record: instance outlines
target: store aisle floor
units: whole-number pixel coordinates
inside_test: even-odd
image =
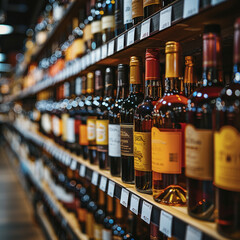
[[[27,197],[25,192],[20,183],[18,177],[9,162],[8,158],[15,156],[11,153],[6,153],[7,146],[2,141],[0,144],[0,240],[41,240],[45,239],[43,234],[41,230],[35,221],[33,214],[33,210]]]

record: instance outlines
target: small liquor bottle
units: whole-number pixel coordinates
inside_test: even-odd
[[[140,57],[132,56],[130,60],[130,90],[129,95],[123,102],[122,107],[120,111],[121,117],[121,125],[120,123],[121,129],[121,175],[122,181],[126,183],[134,183],[134,164],[133,143],[133,130],[134,128],[133,121],[135,110],[139,104],[143,101],[144,96],[142,92],[142,75],[143,77],[142,68],[142,63]]]
[[[132,0],[124,0],[123,3],[123,19],[125,30],[130,29],[128,28],[132,27]]]
[[[124,27],[123,10],[123,1],[121,0],[116,0],[115,3],[115,36],[117,36],[123,32],[124,31]]]
[[[145,18],[146,18],[150,16],[159,10],[161,6],[160,5],[160,0],[143,0],[144,17]]]
[[[120,126],[120,112],[123,101],[127,96],[128,84],[128,65],[120,64],[118,66],[118,71],[117,75],[118,81],[117,91],[117,95],[115,103],[111,106],[111,108],[109,112],[109,123],[108,128],[109,126],[108,150],[110,167],[110,171],[111,175],[116,176],[120,176],[121,157]]]
[[[240,24],[240,18],[238,18],[235,23],[234,40],[234,49],[233,70],[234,76],[233,81],[222,90],[220,96],[216,101],[216,123],[214,137],[214,183],[216,187],[216,204],[217,220],[216,218],[218,232],[228,238],[235,239],[240,239],[240,221],[239,223],[240,212],[239,208],[240,204],[240,165],[239,161],[240,151],[239,145],[240,139],[239,135],[240,129],[240,109],[239,105],[240,97]]]
[[[159,49],[146,49],[146,61],[145,86],[146,86],[145,93],[145,97],[142,103],[137,107],[134,118],[134,158],[135,180],[135,185],[137,190],[141,192],[151,194],[152,192],[152,183],[151,148],[151,138],[152,118],[152,114],[154,106],[159,98],[160,94],[160,82],[159,53]]]
[[[134,25],[143,20],[143,0],[132,0],[132,21],[133,25]]]
[[[115,1],[105,0],[104,0],[103,5],[103,11],[104,11],[101,22],[102,24],[102,42],[105,43],[107,42],[114,37],[115,23],[115,16],[114,18],[115,10]]]
[[[219,25],[206,25],[204,29],[203,40],[203,86],[194,91],[188,100],[187,119],[188,123],[185,130],[186,160],[187,192],[188,190],[188,213],[192,216],[204,220],[214,220],[214,210],[215,206],[213,180],[213,118],[213,110],[215,106],[217,97],[219,96],[222,86],[218,78],[218,61],[217,56],[219,55],[218,51],[220,51],[220,29]]]
[[[87,211],[86,222],[86,233],[88,236],[89,240],[94,240],[94,221],[95,223],[94,217],[95,213],[97,210],[97,205],[92,201],[88,203],[87,207],[88,213]]]
[[[166,53],[165,89],[164,96],[156,104],[154,108],[153,118],[152,139],[152,160],[153,182],[153,196],[154,200],[163,204],[174,205],[186,205],[186,190],[180,184],[180,180],[181,174],[184,174],[184,137],[185,117],[187,98],[179,94],[179,90],[177,88],[177,83],[179,82],[180,72],[179,60],[180,52],[180,48],[177,42],[170,41],[166,43],[165,53]]]
[[[108,195],[107,196],[107,204],[106,215],[107,215],[104,219],[103,224],[104,228],[102,230],[102,239],[107,240],[111,240],[112,238],[112,228],[114,223],[113,214],[113,198]]]
[[[104,99],[102,103],[97,109],[97,114],[98,114],[96,122],[96,132],[97,154],[97,160],[99,164],[100,169],[109,169],[108,150],[108,125],[109,121],[108,119],[108,115],[110,108],[114,102],[114,72],[112,68],[106,68],[105,79],[105,94]]]
[[[196,89],[197,85],[194,73],[194,67],[193,69],[194,63],[193,65],[193,60],[192,56],[186,56],[185,59],[185,66],[184,83],[184,92],[183,94],[187,97],[189,97],[193,92]]]

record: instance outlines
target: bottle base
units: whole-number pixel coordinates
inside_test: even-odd
[[[152,195],[152,191],[150,188],[149,190],[141,189],[136,188],[137,191],[141,193]]]
[[[200,212],[196,213],[194,213],[194,211],[189,209],[189,206],[188,209],[188,214],[192,217],[196,219],[202,220],[203,221],[214,222],[215,219],[214,214],[214,210],[215,208],[213,204],[212,206],[208,207],[209,208],[205,211],[201,213]]]

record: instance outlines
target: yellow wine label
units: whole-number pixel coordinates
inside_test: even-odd
[[[143,16],[143,0],[132,0],[132,18],[141,17]]]
[[[88,140],[91,141],[95,141],[96,139],[96,117],[88,117],[87,122],[87,126]]]
[[[160,0],[143,0],[143,7],[147,7],[147,6],[156,4],[160,4]]]
[[[92,39],[91,26],[90,24],[87,24],[83,30],[83,37],[84,41],[88,41],[88,40]]]
[[[87,125],[85,124],[80,124],[79,129],[79,144],[82,146],[87,146],[88,144],[88,140]]]
[[[69,116],[69,114],[65,113],[63,113],[62,116],[62,139],[63,141],[67,141],[67,124]]]
[[[135,170],[142,171],[151,171],[151,132],[134,132],[134,166]]]
[[[110,121],[106,120],[96,120],[96,141],[97,145],[108,145],[108,122]]]
[[[172,174],[179,174],[181,173],[182,161],[182,148],[183,150],[182,134],[181,130],[177,130],[171,129],[167,130],[159,130],[158,128],[154,127],[153,127],[151,132],[152,136],[152,170],[159,173]]]
[[[186,176],[194,179],[203,180],[212,180],[213,176],[213,131],[206,129],[196,129],[192,124],[187,124],[185,131],[185,148],[186,172]]]
[[[102,30],[104,30],[110,28],[115,28],[115,20],[114,16],[110,15],[112,16],[103,16],[101,22]]]
[[[234,127],[230,126],[223,126],[219,132],[214,132],[214,182],[217,187],[227,190],[240,192],[240,136],[239,132]]]

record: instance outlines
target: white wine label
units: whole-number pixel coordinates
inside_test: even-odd
[[[102,30],[104,30],[110,28],[115,28],[115,20],[114,16],[103,16],[102,19]]]
[[[124,8],[123,12],[124,24],[127,24],[132,23],[132,0],[124,0]]]
[[[159,230],[163,233],[170,238],[172,237],[172,228],[173,216],[170,214],[162,210],[161,212],[160,219]]]
[[[191,1],[193,0],[184,0],[183,18],[186,18],[196,14],[199,12],[199,0]]]
[[[213,176],[213,131],[206,129],[196,129],[192,124],[187,124],[185,131],[185,140],[186,172],[186,176],[196,179],[201,180],[212,180]]]
[[[57,137],[60,136],[60,119],[56,116],[52,116],[52,123],[54,137],[55,136]]]
[[[99,20],[97,21],[93,21],[91,24],[91,33],[93,34],[97,33],[101,33],[102,30],[101,25],[101,21]]]
[[[74,143],[75,141],[75,122],[74,118],[68,118],[67,123],[67,141],[70,143]]]
[[[51,131],[51,118],[49,114],[45,113],[44,113],[41,118],[41,125],[42,127],[46,133],[50,133]]]
[[[159,23],[160,28],[159,29],[160,31],[171,26],[172,9],[172,6],[169,7],[165,9],[160,12],[160,25]]]
[[[152,205],[150,204],[145,201],[143,201],[141,216],[141,219],[145,221],[146,223],[150,224],[151,219]]]
[[[109,147],[108,152],[109,150],[109,156],[114,157],[121,157],[121,146],[120,129],[120,125],[118,124],[111,124],[107,125],[109,126]]]
[[[127,208],[128,206],[129,191],[123,188],[122,187],[121,196],[120,203]]]
[[[94,141],[96,138],[96,118],[88,118],[87,121],[87,126],[88,140],[90,141]]]
[[[133,194],[131,196],[130,209],[131,211],[137,215],[138,215],[139,202],[140,198]]]

